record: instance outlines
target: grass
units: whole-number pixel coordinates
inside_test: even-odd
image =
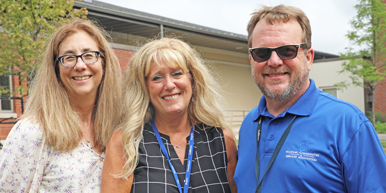
[[[381,143],[386,154],[386,141],[381,140]]]

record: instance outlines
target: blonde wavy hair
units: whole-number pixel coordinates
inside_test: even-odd
[[[311,35],[312,35],[310,22],[308,18],[302,10],[296,7],[283,5],[278,5],[273,7],[262,5],[261,9],[251,14],[252,16],[247,26],[248,36],[248,45],[250,49],[252,45],[252,36],[254,29],[256,25],[260,20],[265,19],[269,24],[273,24],[273,22],[278,21],[286,23],[292,18],[296,19],[302,29],[303,34],[302,35],[302,39],[307,45],[307,49],[311,48]]]
[[[122,75],[118,60],[106,38],[111,38],[105,31],[92,21],[83,19],[75,19],[72,22],[61,27],[54,33],[47,47],[42,60],[40,68],[31,84],[25,112],[21,119],[31,118],[36,120],[44,130],[44,135],[48,144],[58,150],[66,150],[73,149],[78,146],[82,136],[81,126],[78,114],[71,103],[65,88],[62,83],[59,74],[59,64],[56,59],[58,58],[60,44],[68,37],[80,31],[86,32],[93,38],[99,47],[99,51],[103,53],[104,57],[102,62],[104,73],[98,91],[92,117],[95,131],[95,143],[104,150],[111,135],[119,122],[119,116],[121,112],[121,100],[122,94],[121,87]]]
[[[192,85],[192,96],[188,108],[188,117],[194,124],[203,123],[209,126],[222,127],[232,132],[225,119],[222,107],[224,100],[220,93],[220,88],[215,79],[214,73],[206,67],[205,63],[198,53],[187,44],[180,40],[173,38],[163,38],[161,39],[152,41],[144,45],[132,58],[125,73],[123,87],[124,85],[124,110],[122,124],[120,128],[122,131],[122,141],[126,162],[123,168],[122,172],[119,176],[124,178],[129,176],[134,170],[138,160],[138,147],[142,137],[143,128],[145,124],[151,121],[154,116],[154,108],[151,104],[149,95],[146,84],[146,80],[151,64],[175,66],[176,65],[190,74]]]

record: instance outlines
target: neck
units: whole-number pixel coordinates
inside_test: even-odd
[[[189,132],[191,127],[188,117],[187,112],[182,115],[175,115],[177,116],[167,115],[157,114],[157,112],[156,111],[154,121],[156,125],[159,132],[170,136],[174,135],[178,135],[180,134],[185,135],[188,129]]]
[[[298,92],[294,96],[287,100],[281,101],[272,100],[268,98],[266,98],[266,106],[269,113],[276,117],[294,104],[305,92],[308,88],[310,84],[310,82],[311,81],[307,80]]]
[[[81,123],[83,133],[87,132],[88,133],[93,133],[93,123],[92,119],[95,102],[95,97],[93,98],[88,97],[86,98],[81,98],[83,99],[75,98],[77,99],[71,98],[70,99],[70,100],[75,109],[79,116]]]

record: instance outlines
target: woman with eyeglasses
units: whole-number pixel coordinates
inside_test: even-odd
[[[42,59],[41,66],[32,82],[25,112],[20,121],[13,127],[6,140],[0,156],[0,192],[99,192],[106,146],[111,135],[118,122],[118,116],[121,111],[121,72],[117,58],[105,37],[109,37],[106,33],[89,20],[76,20],[71,23],[63,26],[53,34]]]
[[[235,141],[223,115],[222,98],[219,93],[218,86],[213,75],[204,64],[203,60],[198,55],[189,45],[177,39],[163,38],[146,44],[133,56],[127,70],[124,80],[124,119],[120,129],[114,133],[107,147],[106,158],[102,175],[102,192],[128,192],[141,193],[146,192],[169,193],[202,193],[206,192],[221,193],[236,192],[233,177],[237,159]]]

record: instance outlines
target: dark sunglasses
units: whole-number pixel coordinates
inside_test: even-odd
[[[252,57],[256,62],[263,62],[269,60],[273,51],[275,51],[279,57],[280,58],[284,60],[288,60],[296,58],[298,51],[299,47],[305,49],[307,48],[307,44],[303,43],[302,44],[294,45],[285,45],[274,48],[265,47],[251,48],[249,50]]]

